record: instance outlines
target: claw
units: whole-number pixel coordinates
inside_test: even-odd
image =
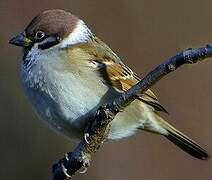
[[[69,161],[68,154],[67,153],[64,155],[66,160]]]
[[[61,164],[62,170],[66,177],[68,178],[72,178],[72,176],[67,173],[67,170],[63,164],[62,162]]]
[[[80,170],[79,173],[82,174],[86,173],[88,168],[87,167],[83,167],[81,172]]]
[[[86,133],[84,134],[84,138],[87,144],[91,144],[90,143],[88,140],[89,135],[90,134]]]

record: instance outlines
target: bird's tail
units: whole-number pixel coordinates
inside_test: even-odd
[[[158,123],[157,123],[161,128],[165,130],[166,133],[163,133],[163,135],[173,143],[179,147],[183,150],[191,155],[196,158],[203,160],[207,159],[209,156],[207,152],[195,142],[185,135],[172,126],[164,120],[159,116],[156,114],[155,113],[156,117],[154,118],[156,118]]]

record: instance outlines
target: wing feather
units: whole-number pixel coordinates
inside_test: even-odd
[[[124,65],[119,57],[102,41],[98,38],[96,37],[92,40],[94,40],[94,44],[95,48],[98,52],[99,53],[95,53],[95,60],[90,60],[96,62],[94,63],[98,63],[100,68],[100,72],[105,81],[112,86],[112,87],[121,92],[125,91],[129,89],[134,85],[140,81],[140,79],[128,66]],[[138,99],[139,99],[143,102],[151,106],[157,111],[162,111],[167,113],[166,109],[160,104],[156,96],[152,91],[148,89],[145,93],[139,94],[138,95]],[[96,42],[96,47],[95,45]]]

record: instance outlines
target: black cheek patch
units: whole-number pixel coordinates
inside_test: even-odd
[[[49,48],[53,46],[58,44],[60,42],[58,37],[56,36],[50,36],[52,37],[48,37],[45,41],[44,39],[43,43],[38,45],[38,48],[44,50]]]

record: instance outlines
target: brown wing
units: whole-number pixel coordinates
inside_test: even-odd
[[[112,86],[119,91],[125,91],[129,89],[134,85],[140,80],[136,74],[129,68],[123,64],[121,63],[108,63],[106,62],[104,73],[105,80]],[[152,106],[157,111],[162,111],[167,113],[166,109],[158,102],[157,98],[152,91],[148,89],[145,93],[141,94],[138,95],[138,99]],[[102,63],[104,62],[99,62]]]
[[[129,89],[139,81],[140,81],[140,79],[130,68],[123,64],[119,57],[102,41],[99,38],[95,37],[92,46],[95,46],[95,48],[91,48],[94,50],[99,52],[98,53],[93,51],[92,50],[92,54],[96,54],[95,57],[96,60],[93,60],[93,62],[98,64],[101,70],[100,71],[101,75],[104,77],[105,81],[111,85],[112,87],[121,92],[125,91]],[[138,95],[138,99],[152,106],[157,111],[162,111],[167,113],[166,109],[158,102],[157,98],[151,90],[147,90],[145,93],[141,94]]]
[[[91,55],[94,56],[90,62],[94,64],[99,67],[99,71],[106,82],[109,84],[118,91],[122,92],[127,90],[137,83],[140,79],[130,68],[123,64],[120,58],[102,41],[98,38],[94,37],[92,43],[86,45],[87,52]],[[157,98],[151,90],[147,90],[145,93],[141,94],[138,95],[138,99],[139,99],[147,104],[151,105],[157,111],[162,111],[167,113],[167,112],[163,106],[158,102]]]

